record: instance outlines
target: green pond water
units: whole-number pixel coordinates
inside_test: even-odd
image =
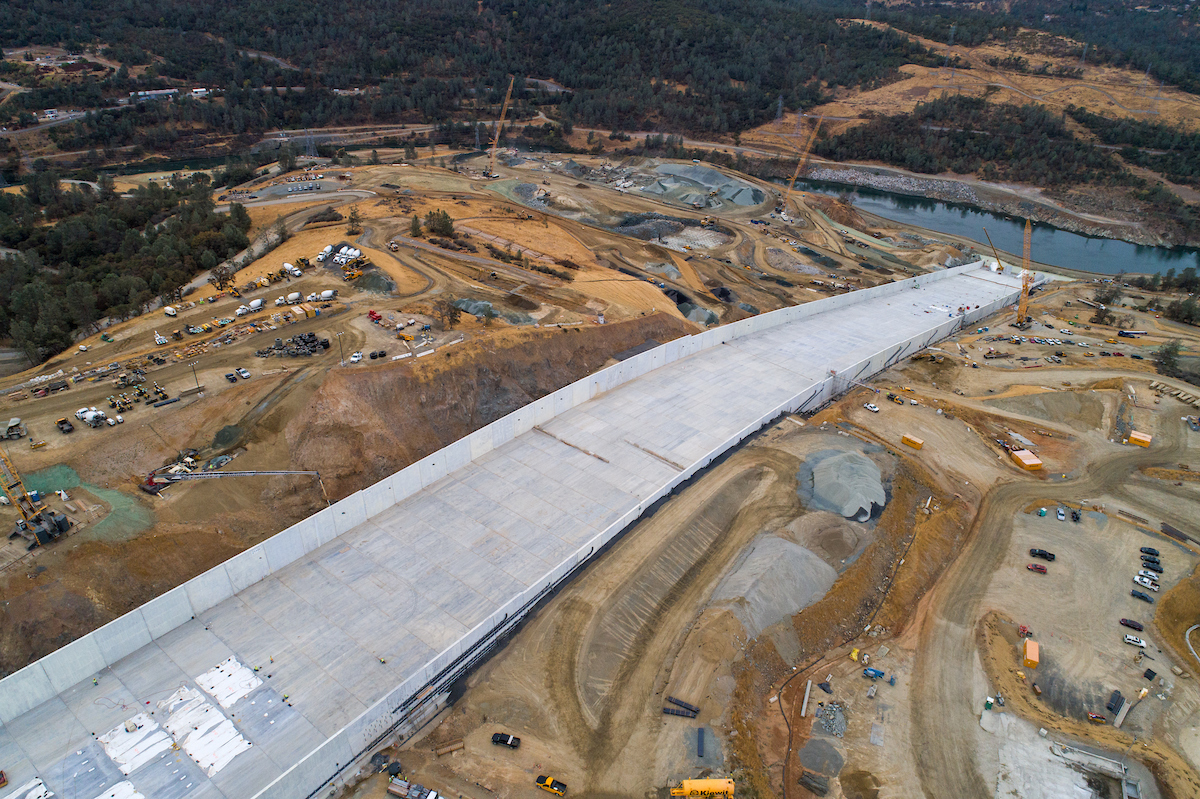
[[[24,476],[25,489],[48,494],[59,489],[67,490],[69,496],[73,489],[82,488],[111,507],[111,512],[100,521],[85,528],[91,537],[111,541],[129,540],[152,525],[155,520],[154,514],[136,497],[121,491],[99,487],[82,481],[77,473],[68,466],[60,464]]]

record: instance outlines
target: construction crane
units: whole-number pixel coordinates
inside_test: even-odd
[[[489,170],[487,177],[492,178],[497,177],[495,169],[498,146],[504,123],[509,106],[513,87],[515,80],[515,76],[510,76],[510,83],[503,102],[500,116],[493,139],[490,160]]]
[[[1034,277],[1031,267],[1031,222],[1027,219],[1024,231],[1022,265],[1022,281],[1021,292],[1017,311],[1016,326],[1020,329],[1028,328],[1032,321],[1029,315],[1029,295],[1034,281]]]
[[[21,477],[6,452],[0,451],[0,486],[11,504],[17,509],[21,517],[15,524],[13,531],[9,534],[9,538],[21,537],[28,541],[30,550],[41,544],[47,544],[56,539],[69,529],[71,523],[65,515],[55,513],[38,500],[33,499],[25,488]]]
[[[799,151],[799,158],[794,172],[789,182],[787,191],[780,207],[781,210],[786,212],[788,203],[796,181],[800,173],[807,165],[809,156],[823,122],[823,117],[819,117],[817,124],[810,133],[801,149]],[[789,146],[793,146],[789,141]]]
[[[1001,260],[998,252],[990,238],[990,235],[984,227],[983,229],[997,261],[997,271],[1000,275],[1004,273],[1004,265]]]
[[[144,486],[150,493],[157,493],[167,486],[183,480],[197,480],[230,477],[282,476],[291,475],[314,476],[318,481],[327,504],[331,503],[318,471],[290,471],[286,470],[268,471],[213,471],[187,472],[174,473],[170,472],[151,473],[148,477]]]

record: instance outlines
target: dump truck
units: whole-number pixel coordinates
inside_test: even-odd
[[[670,796],[701,797],[715,797],[722,796],[732,799],[735,789],[735,782],[731,779],[701,779],[697,780],[683,780],[679,786],[670,788]]]
[[[9,420],[4,437],[10,440],[17,440],[23,438],[27,435],[27,430],[21,419],[15,417]]]

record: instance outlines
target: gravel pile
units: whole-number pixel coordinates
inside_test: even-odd
[[[844,736],[847,725],[843,709],[837,702],[832,702],[820,707],[816,714],[816,719],[825,733],[840,738]]]
[[[887,503],[879,467],[863,454],[856,452],[822,452],[810,456],[797,476],[800,489],[814,509],[831,511],[847,518],[862,522],[869,520],[875,512]]]
[[[761,535],[743,553],[728,575],[721,582],[713,594],[713,605],[727,607],[740,622],[750,638],[757,637],[766,628],[793,615],[823,597],[837,577],[836,571],[811,551],[791,542],[773,535]]]

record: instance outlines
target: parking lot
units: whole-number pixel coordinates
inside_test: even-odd
[[[1112,503],[1105,503],[1109,514],[1085,510],[1079,523],[1071,522],[1070,507],[1043,502],[1048,514],[1039,516],[1035,505],[1014,518],[1011,551],[991,582],[984,604],[1029,627],[1040,645],[1041,663],[1029,676],[1044,690],[1041,699],[1057,712],[1084,721],[1088,712],[1103,713],[1111,724],[1114,715],[1104,710],[1109,696],[1115,688],[1132,701],[1143,687],[1151,689],[1147,698],[1131,710],[1122,727],[1136,734],[1150,729],[1167,704],[1156,695],[1170,697],[1175,680],[1167,655],[1158,648],[1151,623],[1156,607],[1130,595],[1132,589],[1140,590],[1156,599],[1163,595],[1135,585],[1132,579],[1141,567],[1140,546],[1158,548],[1163,570],[1160,581],[1164,593],[1195,566],[1195,556],[1161,537],[1151,535],[1115,517]],[[1137,635],[1147,643],[1142,663],[1134,663],[1138,648],[1123,642],[1125,634]],[[1030,557],[1030,548],[1044,549],[1056,555],[1054,562]],[[1142,633],[1119,625],[1123,617],[1141,622],[1146,628]],[[1167,680],[1166,687],[1142,676],[1148,668]],[[1045,565],[1046,575],[1028,570],[1028,564]],[[1059,506],[1066,510],[1064,522],[1056,519]]]

